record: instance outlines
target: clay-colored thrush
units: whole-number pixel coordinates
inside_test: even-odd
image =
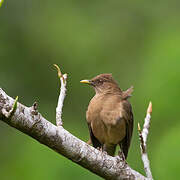
[[[113,156],[115,152],[116,146],[119,144],[122,151],[126,159],[128,154],[128,150],[130,145],[133,129],[133,115],[131,105],[127,99],[130,97],[133,90],[133,87],[132,87],[125,91],[121,90],[115,80],[113,79],[111,74],[101,74],[90,80],[83,80],[79,82],[84,83],[91,85],[95,90],[96,94],[91,100],[89,104],[88,109],[86,113],[86,117],[88,125],[90,135],[90,139],[92,143],[95,148],[99,148],[106,152],[110,155]]]

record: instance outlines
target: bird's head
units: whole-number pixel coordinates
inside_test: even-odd
[[[112,78],[112,74],[101,74],[95,77],[90,80],[82,80],[79,82],[83,83],[88,84],[94,87],[94,88],[97,94],[98,93],[112,93],[119,92],[117,93],[121,92],[121,90],[118,86],[118,85],[114,79]]]

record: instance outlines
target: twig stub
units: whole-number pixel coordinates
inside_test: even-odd
[[[144,123],[142,131],[139,122],[138,125],[138,129],[140,142],[141,154],[142,160],[144,165],[144,169],[148,179],[153,180],[153,179],[150,167],[150,163],[148,158],[147,151],[146,152],[147,148],[146,145],[148,133],[149,133],[150,123],[151,116],[152,110],[152,104],[150,101],[148,108],[147,107],[147,112],[144,122]]]
[[[62,118],[62,110],[64,101],[66,94],[66,86],[67,74],[65,74],[63,75],[58,65],[54,64],[55,68],[56,67],[58,74],[59,79],[60,79],[61,84],[60,93],[59,95],[58,102],[56,110],[56,124],[57,126],[61,126],[63,125]]]
[[[11,118],[15,112],[17,108],[18,96],[17,96],[14,101],[13,105],[9,112],[4,109],[3,108],[3,113],[6,118]]]

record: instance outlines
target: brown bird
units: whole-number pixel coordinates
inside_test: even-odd
[[[131,105],[127,99],[130,97],[133,90],[133,87],[132,87],[125,91],[121,90],[115,80],[113,79],[111,74],[101,74],[97,76],[90,80],[83,80],[79,82],[84,83],[91,85],[95,90],[95,96],[91,100],[89,104],[88,109],[86,113],[86,117],[88,125],[90,136],[90,140],[95,148],[100,148],[104,151],[106,151],[109,155],[114,156],[115,150],[117,145],[119,145],[126,159],[128,154],[128,150],[130,145],[133,129],[133,115]]]

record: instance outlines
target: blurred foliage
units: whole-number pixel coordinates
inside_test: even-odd
[[[59,82],[52,64],[56,63],[61,66],[62,71],[68,73],[68,89],[63,112],[63,119],[65,128],[85,142],[88,138],[88,131],[85,119],[85,113],[89,100],[94,94],[93,90],[80,84],[79,80],[92,77],[98,74],[112,72],[114,77],[119,82],[121,89],[126,89],[132,85],[136,87],[131,100],[135,118],[135,125],[132,143],[128,159],[129,166],[144,174],[140,153],[137,131],[137,121],[142,124],[149,101],[153,101],[153,114],[150,133],[148,140],[148,150],[153,174],[156,179],[180,179],[178,169],[180,168],[179,149],[180,128],[178,112],[180,85],[180,53],[179,49],[180,39],[179,33],[180,29],[180,1],[171,0],[145,1],[138,0],[134,1],[108,1],[56,0],[52,1],[34,0],[5,0],[0,10],[0,60],[1,64],[0,77],[1,87],[12,97],[18,96],[21,103],[31,106],[34,101],[38,102],[40,112],[50,121],[55,123],[55,111],[59,89]],[[0,179],[5,180],[70,179],[102,179],[82,168],[35,141],[31,138],[0,122]]]
[[[0,7],[1,7],[4,1],[5,0],[0,0]]]

